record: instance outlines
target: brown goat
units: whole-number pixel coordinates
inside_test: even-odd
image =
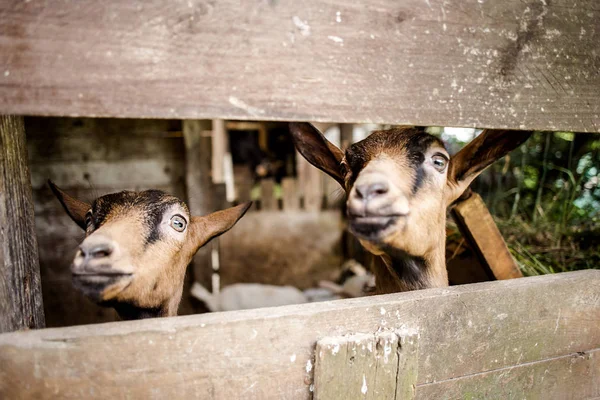
[[[313,126],[307,123],[290,123],[290,129],[297,149],[309,162],[338,181],[347,193],[347,214],[350,230],[367,250],[376,256],[373,268],[378,293],[389,293],[427,288],[449,286],[445,260],[445,225],[447,208],[463,194],[470,184],[485,168],[526,141],[531,133],[486,130],[451,158],[441,140],[419,128],[408,127],[374,132],[363,140],[352,145],[344,152],[331,143]]]
[[[80,245],[71,266],[72,278],[75,287],[101,306],[114,307],[122,319],[136,319],[177,315],[177,310],[181,299],[186,268],[197,250],[213,238],[227,232],[245,213],[252,203],[247,203],[201,217],[191,216],[185,203],[175,197],[158,190],[150,190],[139,192],[126,191],[100,196],[91,205],[70,196],[48,180],[49,185],[69,216],[86,232],[86,237]]]

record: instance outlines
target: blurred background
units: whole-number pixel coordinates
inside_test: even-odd
[[[248,200],[256,201],[251,211],[229,232],[200,251],[188,271],[187,284],[197,281],[210,290],[213,285],[226,286],[240,281],[311,288],[321,280],[339,281],[342,268],[350,260],[368,266],[368,256],[345,228],[343,213],[344,194],[337,183],[307,163],[294,149],[286,122],[204,120],[200,121],[69,118],[25,118],[34,197],[46,321],[48,326],[64,326],[117,320],[114,310],[97,307],[72,287],[69,266],[84,233],[66,215],[46,184],[48,178],[72,195],[87,201],[104,194],[125,190],[161,189],[185,200],[193,211],[207,208],[215,210]],[[473,183],[472,189],[483,197],[523,274],[527,276],[598,267],[600,263],[600,139],[597,135],[568,132],[536,132],[524,145],[493,165]],[[479,261],[449,217],[447,229],[447,262],[452,285],[489,280],[477,265]],[[333,143],[343,148],[366,137],[371,131],[391,127],[387,125],[321,124],[317,125]],[[475,137],[479,130],[443,127],[427,127],[429,132],[443,139],[451,155]],[[206,311],[203,305],[191,298],[186,290],[179,314],[188,314]]]

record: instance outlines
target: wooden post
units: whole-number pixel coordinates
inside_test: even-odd
[[[225,182],[224,171],[224,161],[225,153],[229,151],[227,132],[225,121],[221,119],[214,119],[212,123],[212,179],[213,183],[218,184]]]
[[[296,211],[300,208],[299,199],[300,201],[299,195],[297,191],[297,179],[288,177],[282,179],[282,183],[283,205],[283,209],[286,211]]]
[[[34,221],[33,203],[23,118],[11,116],[0,116],[0,333],[22,329],[41,328],[45,326],[37,242]]]
[[[277,204],[277,200],[274,195],[275,181],[269,178],[270,179],[263,179],[260,181],[261,193],[261,209],[271,211],[278,209]]]
[[[318,341],[315,353],[314,398],[331,400],[370,399],[413,399],[415,395],[415,387],[417,382],[418,354],[418,334],[416,330],[406,330],[397,332],[385,331],[374,334],[356,334],[337,337],[326,337]]]
[[[347,149],[353,142],[353,124],[341,123],[343,124],[339,124],[340,134],[340,148],[343,150]]]
[[[192,215],[206,215],[213,211],[214,206],[212,197],[211,160],[211,137],[202,134],[210,129],[211,120],[183,120],[183,131],[186,153],[186,175],[187,203]],[[200,249],[193,258],[191,273],[187,273],[183,299],[187,297],[186,289],[194,278],[206,287],[210,287],[211,277],[211,246],[207,245]],[[183,309],[181,313],[185,313]]]
[[[319,170],[308,163],[305,158],[296,151],[297,172],[299,189],[304,201],[303,205],[305,210],[310,211],[320,211],[322,207],[323,193],[323,178],[324,174]]]
[[[507,279],[518,278],[523,276],[518,266],[512,256],[486,205],[478,194],[474,192],[470,192],[464,200],[460,200],[451,210],[451,214],[457,225],[461,233],[475,251],[483,265],[489,268],[488,274],[492,278],[500,280]]]

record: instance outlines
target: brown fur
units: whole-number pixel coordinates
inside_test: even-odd
[[[376,256],[373,265],[378,294],[447,286],[448,280],[445,262],[445,232],[446,208],[462,195],[474,178],[493,162],[502,157],[525,141],[531,133],[500,131],[485,131],[451,159],[440,140],[418,128],[404,128],[373,132],[369,137],[349,147],[344,153],[326,140],[316,128],[306,123],[292,123],[290,127],[297,149],[310,163],[332,176],[343,186],[347,194],[347,206],[350,230],[357,236],[364,247]]]
[[[51,188],[71,218],[86,231],[86,237],[76,255],[71,268],[75,286],[100,305],[114,307],[123,319],[131,319],[150,317],[175,316],[180,302],[186,269],[197,250],[211,239],[227,231],[244,215],[251,203],[247,203],[202,217],[191,217],[186,204],[175,197],[159,191],[123,192],[106,195],[95,200],[91,205],[73,198],[49,181]],[[187,223],[183,231],[179,232],[170,225],[174,217],[183,218]],[[111,249],[94,255],[93,251],[104,248]]]

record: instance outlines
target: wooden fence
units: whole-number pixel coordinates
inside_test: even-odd
[[[236,1],[91,1],[65,2],[8,0],[0,3],[0,113],[26,115],[200,119],[242,119],[356,122],[600,132],[600,11],[595,0],[572,2],[565,0],[448,1],[444,0],[372,0],[355,4],[321,0],[302,2],[257,1],[242,6]],[[599,274],[598,270],[294,307],[0,334],[0,395],[4,398],[156,397],[249,398],[371,398],[413,396],[420,398],[592,398],[600,396]],[[0,331],[44,326],[24,132],[21,117],[2,116],[0,124]],[[189,167],[205,161],[200,126],[184,126]],[[200,199],[191,205],[192,211],[207,207]],[[375,355],[363,350],[373,346]]]
[[[548,276],[510,280],[314,304],[192,316],[0,334],[0,398],[130,398],[309,399],[312,395],[319,399],[393,399],[397,381],[399,389],[410,387],[416,399],[485,398],[503,399],[508,398],[570,399],[593,398],[600,395],[600,271],[584,271]],[[379,341],[393,334],[400,338],[400,350],[392,341],[388,350]],[[386,350],[390,366],[398,372],[391,379],[384,379]],[[361,341],[354,345],[358,333]]]

